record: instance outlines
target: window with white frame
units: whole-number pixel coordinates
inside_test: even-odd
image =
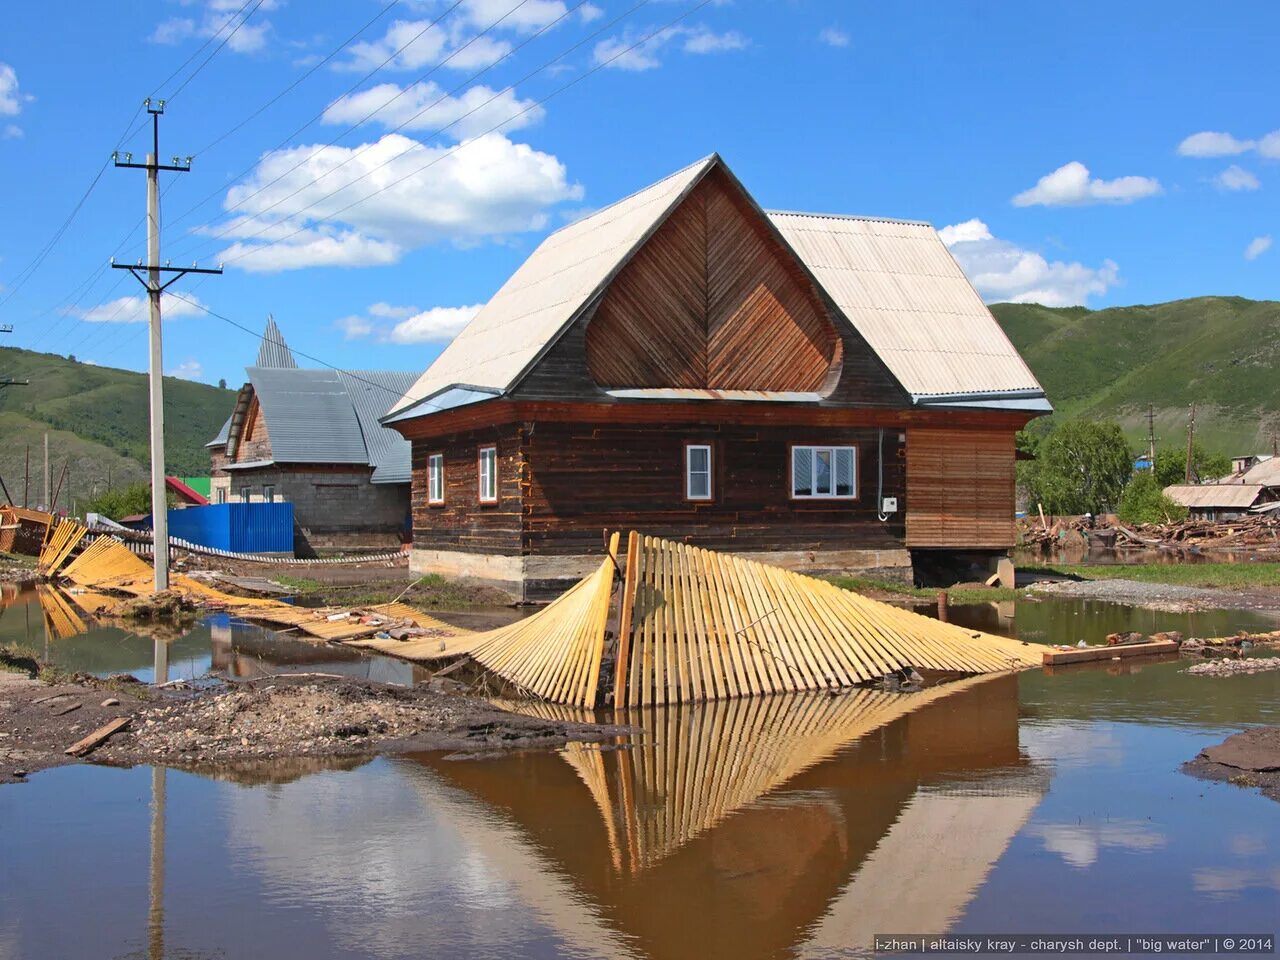
[[[272,503],[275,502],[275,489],[273,485],[263,485],[263,500],[268,503]]]
[[[487,446],[479,448],[478,461],[478,488],[479,500],[484,503],[493,503],[498,501],[497,486],[497,452],[495,446]]]
[[[252,488],[247,485],[241,486],[241,502],[248,503],[252,501]]]
[[[443,454],[431,454],[428,458],[428,503],[434,505],[440,505],[444,503],[444,463]]]
[[[712,446],[705,444],[685,444],[685,496],[688,501],[709,501],[713,499],[712,484]]]
[[[223,504],[227,502],[227,490],[221,486],[215,489],[215,502],[218,504]]]
[[[857,449],[853,446],[792,446],[791,494],[794,499],[855,499],[857,490]]]

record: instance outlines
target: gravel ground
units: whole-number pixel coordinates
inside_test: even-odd
[[[1258,657],[1254,658],[1215,660],[1193,666],[1186,671],[1188,674],[1214,676],[1228,676],[1250,674],[1280,669],[1280,657]]]
[[[1121,579],[1085,581],[1064,580],[1038,583],[1033,586],[1035,593],[1048,596],[1087,600],[1098,600],[1173,612],[1185,612],[1208,609],[1241,609],[1274,610],[1280,607],[1280,599],[1274,596],[1235,591],[1152,583]]]

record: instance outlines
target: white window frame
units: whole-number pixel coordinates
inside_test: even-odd
[[[791,499],[796,500],[843,500],[852,501],[858,499],[859,463],[858,446],[849,444],[796,444],[790,448],[791,454],[788,466],[788,481]],[[838,485],[836,474],[837,454],[842,451],[850,452],[852,459],[851,494],[840,494],[836,492]],[[814,489],[805,494],[797,493],[795,483],[795,467],[798,456],[810,456],[810,476]],[[820,452],[828,452],[831,458],[831,492],[817,492],[816,485],[818,456]]]
[[[252,502],[252,487],[247,484],[241,485],[241,502],[247,503]]]
[[[275,486],[270,484],[263,484],[263,501],[267,503],[275,503]]]
[[[477,455],[478,497],[480,504],[493,504],[498,502],[497,462],[497,445],[490,444],[479,447]]]
[[[684,447],[684,488],[685,500],[693,502],[714,502],[714,480],[715,472],[713,448],[711,444],[703,443],[686,443]],[[692,468],[691,452],[695,450],[706,451],[706,493],[701,495],[694,495],[692,483],[695,473]]]
[[[427,456],[427,467],[428,483],[427,500],[429,506],[441,506],[445,503],[444,486],[444,453],[432,453]]]

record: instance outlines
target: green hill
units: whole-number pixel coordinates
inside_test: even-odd
[[[61,356],[0,347],[0,376],[31,380],[29,385],[0,388],[0,473],[15,500],[21,503],[25,461],[30,450],[30,504],[35,505],[42,497],[44,433],[49,432],[51,486],[55,486],[65,461],[68,479],[58,505],[69,506],[72,498],[83,499],[106,486],[108,475],[113,486],[145,480],[149,463],[148,442],[149,420],[147,380],[144,374],[80,363]],[[236,392],[167,376],[164,380],[167,472],[172,475],[207,475],[210,461],[204,445],[215,435],[233,407]]]
[[[1185,443],[1189,405],[1196,403],[1196,436],[1207,450],[1229,455],[1272,451],[1273,434],[1280,431],[1280,301],[1254,301],[1236,297],[1203,297],[1166,303],[1091,310],[1082,307],[1050,308],[1032,304],[994,304],[992,311],[1042,383],[1058,415],[1118,419],[1133,442],[1145,445],[1147,404],[1154,405],[1158,443]]]

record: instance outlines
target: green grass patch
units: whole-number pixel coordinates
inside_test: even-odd
[[[1213,588],[1280,587],[1280,563],[1270,562],[1241,563],[1210,562],[1189,564],[1083,565],[1024,566],[1022,570],[1056,573],[1088,580],[1122,579],[1153,583]]]
[[[401,580],[352,584],[328,584],[311,578],[280,575],[272,579],[294,591],[305,600],[332,606],[360,607],[388,603],[397,600],[421,609],[453,609],[506,603],[506,598],[487,587],[463,584],[436,574],[428,574],[411,584]]]
[[[832,576],[824,578],[839,587],[854,592],[876,596],[890,595],[923,602],[935,601],[939,592],[947,593],[949,603],[956,605],[1006,601],[1025,596],[1026,591],[1004,588],[957,587],[947,588],[921,588],[893,581],[854,576]]]

